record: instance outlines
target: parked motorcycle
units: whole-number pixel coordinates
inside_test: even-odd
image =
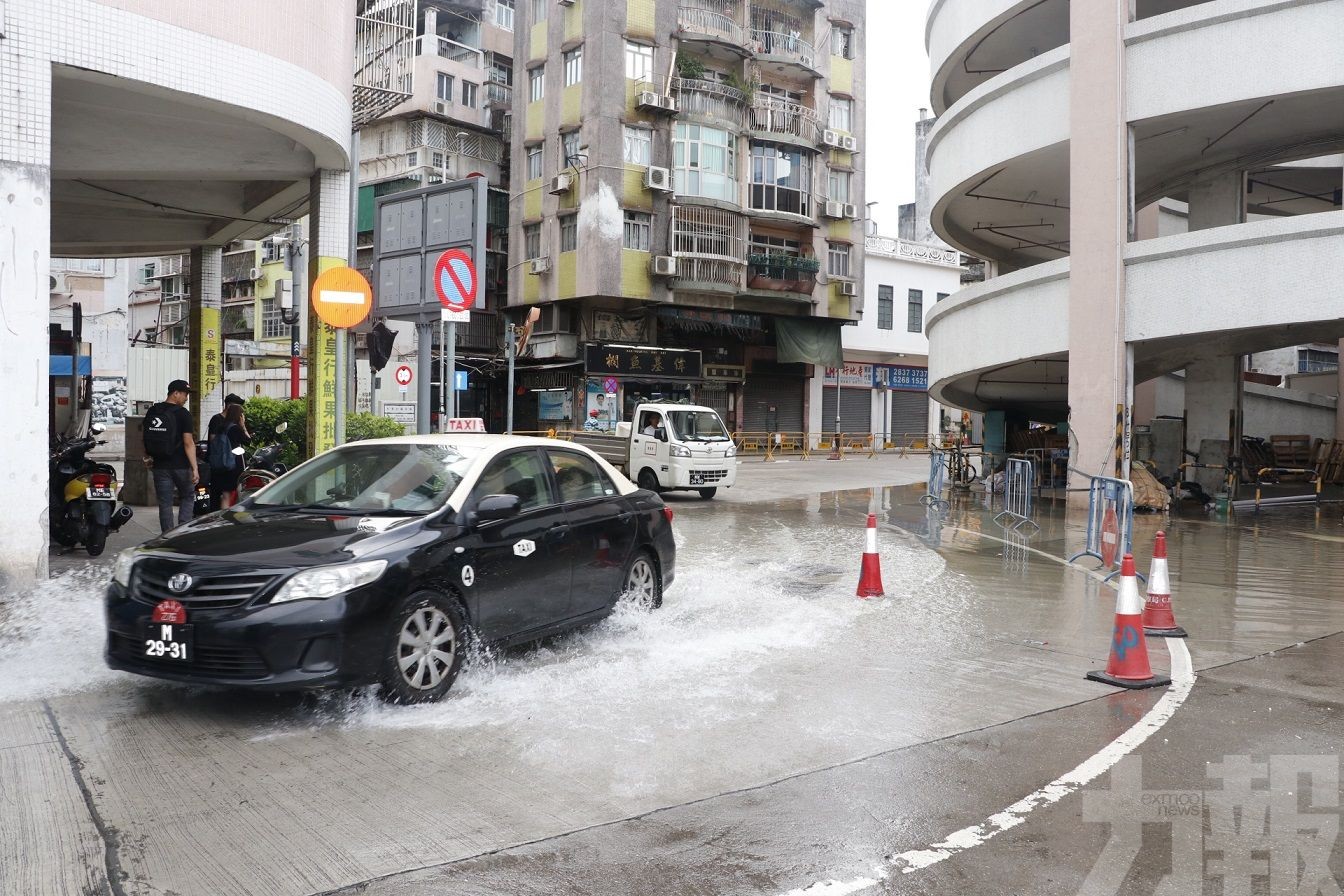
[[[246,462],[239,479],[238,497],[240,501],[249,496],[287,472],[288,467],[278,459],[283,447],[278,443],[258,448]],[[285,433],[288,423],[281,423],[276,428],[277,435]]]
[[[109,530],[114,532],[132,518],[134,512],[124,504],[118,506],[119,488],[114,468],[110,465],[89,460],[86,452],[103,443],[95,438],[105,430],[103,424],[94,423],[87,437],[60,439],[51,451],[49,459],[50,493],[50,533],[53,541],[69,549],[83,543],[90,557],[97,557],[103,552]]]

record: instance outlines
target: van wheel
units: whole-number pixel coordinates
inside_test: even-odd
[[[436,701],[445,695],[451,687],[462,665],[467,630],[464,615],[459,604],[445,595],[433,592],[419,592],[404,599],[391,617],[380,667],[380,697],[389,703],[410,704]]]
[[[701,498],[705,500],[710,500],[717,494],[717,487],[706,487],[698,489],[698,492]]]
[[[640,471],[637,482],[640,487],[656,493],[660,491],[658,479],[656,475],[652,469],[646,467]]]

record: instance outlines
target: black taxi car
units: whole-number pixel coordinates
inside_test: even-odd
[[[336,448],[303,464],[235,507],[194,520],[118,557],[106,596],[106,662],[114,669],[180,681],[281,690],[378,684],[385,699],[403,704],[436,700],[448,692],[462,664],[467,638],[498,644],[528,641],[602,618],[623,598],[657,608],[676,571],[671,512],[656,493],[637,487],[589,449],[557,440],[461,433],[362,441]]]

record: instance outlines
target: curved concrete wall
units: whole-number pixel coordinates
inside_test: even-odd
[[[961,390],[957,382],[980,372],[1027,359],[1048,357],[1067,351],[1069,274],[1069,259],[1061,259],[990,280],[962,291],[938,304],[930,314],[926,326],[929,342],[929,379],[934,399],[962,406],[970,406],[952,394]]]
[[[994,23],[1009,18],[1034,4],[1037,0],[933,0],[926,23],[926,42],[933,79],[933,99],[935,115],[943,112],[943,87],[947,79],[947,68],[963,55],[959,51],[976,36],[992,28]]]

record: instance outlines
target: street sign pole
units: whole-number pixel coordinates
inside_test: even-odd
[[[416,412],[417,434],[431,434],[430,418],[431,404],[431,387],[433,364],[432,350],[433,334],[433,322],[423,315],[416,323],[418,346],[418,362],[419,380],[417,386],[417,405]]]
[[[445,385],[447,395],[446,406],[446,417],[450,419],[457,417],[456,374],[455,366],[456,362],[456,321],[449,321],[446,325],[446,339],[447,355]],[[446,418],[442,423],[446,427],[447,423]]]
[[[506,327],[506,350],[508,366],[507,381],[507,406],[506,433],[511,435],[513,431],[514,411],[515,354],[515,325],[510,321]]]

